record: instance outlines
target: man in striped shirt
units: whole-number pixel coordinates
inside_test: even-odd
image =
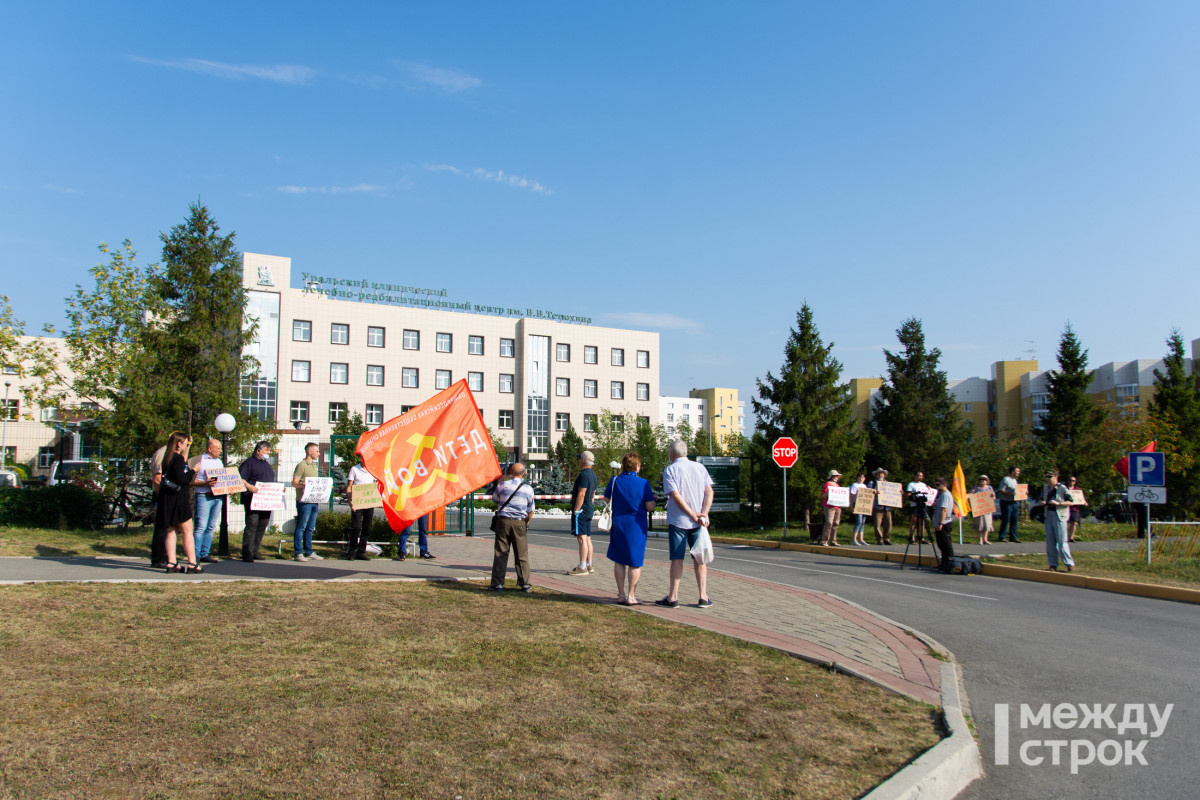
[[[518,462],[511,465],[508,470],[508,480],[499,482],[491,498],[497,505],[496,517],[494,555],[490,588],[493,592],[502,590],[506,574],[510,550],[514,551],[514,558],[518,587],[527,594],[532,591],[528,558],[527,539],[528,523],[534,512],[535,502],[533,488],[524,483],[525,467]]]

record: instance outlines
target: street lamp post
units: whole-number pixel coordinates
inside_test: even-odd
[[[0,466],[7,466],[7,423],[9,416],[9,392],[11,385],[11,381],[5,381],[4,413],[3,424],[3,432],[0,436]]]
[[[236,421],[232,414],[222,413],[215,418],[214,427],[221,433],[222,449],[221,461],[223,467],[227,467],[228,434],[236,428]],[[218,555],[223,558],[229,558],[228,525],[227,519],[228,505],[228,496],[222,498],[220,534],[219,534]]]

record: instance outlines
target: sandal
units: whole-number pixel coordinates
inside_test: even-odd
[[[619,605],[627,605],[627,598],[623,596],[618,596],[615,602]]]
[[[165,572],[168,573],[178,572],[181,571],[178,562],[168,562],[165,566]]]
[[[188,562],[179,570],[186,573],[204,573],[204,568],[195,562]]]

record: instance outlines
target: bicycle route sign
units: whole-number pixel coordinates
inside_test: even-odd
[[[1166,504],[1167,493],[1165,488],[1161,486],[1146,486],[1130,485],[1127,491],[1127,500],[1131,503]]]

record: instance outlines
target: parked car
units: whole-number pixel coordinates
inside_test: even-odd
[[[22,488],[23,484],[20,477],[16,472],[9,470],[0,470],[0,487],[15,488]]]
[[[81,475],[89,478],[99,485],[103,485],[106,475],[103,466],[95,462],[86,460],[55,460],[52,464],[46,486],[53,486],[68,482],[73,475]]]

